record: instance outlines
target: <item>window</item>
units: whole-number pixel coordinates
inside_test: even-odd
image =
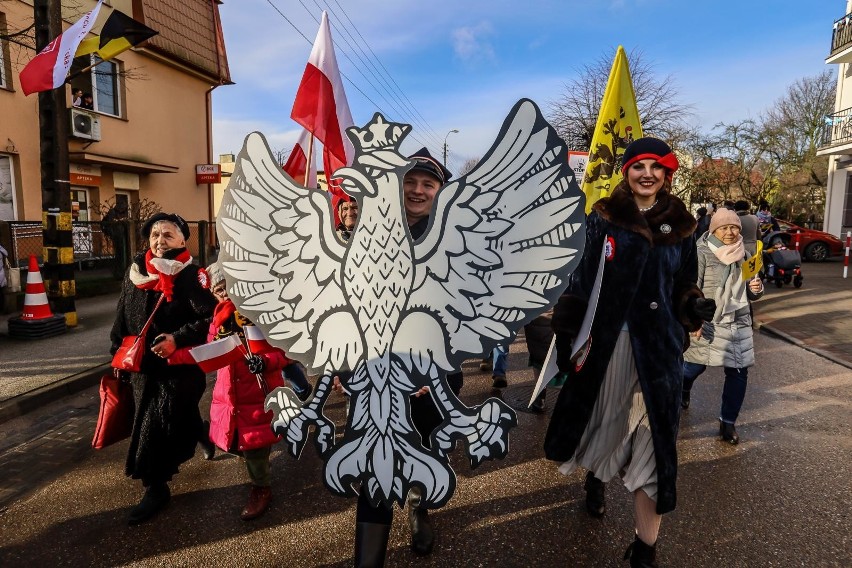
[[[80,73],[71,80],[72,92],[78,89],[83,91],[83,98],[79,106],[102,113],[117,116],[121,115],[118,83],[119,65],[112,61],[103,61],[95,54],[76,58],[72,65],[71,74]]]
[[[12,156],[0,154],[0,220],[5,221],[11,221],[16,220],[15,209],[15,199],[14,176],[12,160]]]

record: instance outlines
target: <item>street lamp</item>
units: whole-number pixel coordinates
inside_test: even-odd
[[[451,133],[459,133],[459,130],[455,129],[453,129],[449,131],[445,137],[443,148],[443,162],[446,167],[448,152],[447,139]]]

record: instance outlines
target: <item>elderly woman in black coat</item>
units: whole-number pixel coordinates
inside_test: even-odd
[[[572,275],[568,289],[555,308],[552,325],[556,335],[559,370],[569,375],[558,398],[544,442],[547,458],[565,463],[559,468],[566,475],[579,466],[586,468],[587,511],[595,517],[605,514],[604,483],[619,475],[634,496],[636,537],[627,554],[633,567],[655,567],[655,547],[662,514],[675,509],[677,460],[676,441],[680,408],[683,353],[687,343],[687,331],[698,329],[702,320],[712,316],[713,300],[705,300],[696,285],[697,262],[693,233],[696,223],[681,200],[670,193],[672,175],[679,165],[668,144],[653,138],[642,138],[628,145],[623,157],[623,180],[609,196],[596,202],[587,220],[587,242],[581,264]],[[602,283],[589,338],[579,356],[571,360],[571,343],[578,335],[597,274],[603,253]]]
[[[142,226],[142,236],[148,241],[149,249],[136,257],[125,277],[111,334],[112,354],[118,349],[124,336],[139,334],[162,295],[164,300],[157,309],[145,338],[146,348],[139,373],[130,373],[135,405],[135,414],[126,463],[126,475],[141,480],[145,490],[143,498],[131,511],[128,522],[133,526],[151,518],[169,502],[170,492],[167,484],[178,471],[179,465],[193,456],[203,428],[198,406],[205,387],[205,374],[195,365],[168,365],[167,359],[177,348],[204,343],[216,301],[210,291],[205,271],[193,263],[185,245],[190,233],[187,223],[178,215],[157,213]]]

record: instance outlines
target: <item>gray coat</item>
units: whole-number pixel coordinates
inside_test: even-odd
[[[750,214],[746,211],[738,211],[737,214],[739,217],[742,225],[741,232],[745,248],[749,256],[754,256],[756,253],[756,242],[761,239],[761,232],[759,226],[759,219],[754,215]]]
[[[736,311],[734,322],[724,324],[712,322],[703,322],[701,338],[691,338],[691,345],[684,355],[686,361],[709,366],[743,368],[753,366],[755,362],[753,340],[752,321],[748,305]],[[717,288],[723,284],[720,280],[726,266],[718,260],[706,242],[707,233],[698,240],[697,246],[698,268],[698,278],[697,283],[706,298],[714,298]],[[763,296],[763,291],[756,294],[747,288],[747,297],[751,302]]]

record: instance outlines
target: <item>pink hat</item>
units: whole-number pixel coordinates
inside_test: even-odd
[[[722,226],[729,225],[735,225],[742,228],[742,225],[739,216],[732,210],[725,208],[720,208],[712,215],[709,228],[709,232],[712,234],[715,230]]]

